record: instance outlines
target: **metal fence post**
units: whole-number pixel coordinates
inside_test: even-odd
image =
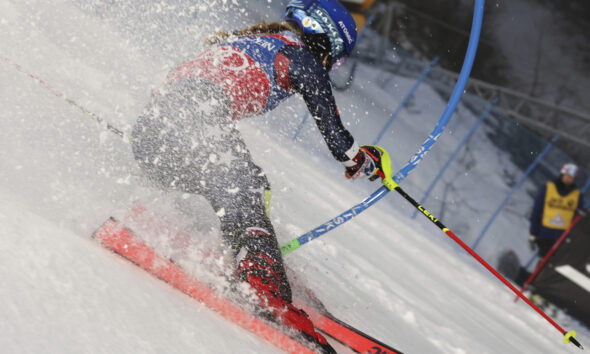
[[[437,175],[431,183],[425,193],[420,202],[421,205],[424,205],[424,203],[427,199],[438,181],[442,176],[451,163],[456,157],[462,148],[467,142],[488,115],[492,109],[494,105],[498,103],[498,99],[496,96],[489,104],[486,109],[460,143],[443,166]],[[416,217],[418,210],[415,210],[412,216],[412,220]]]
[[[439,59],[439,57],[436,57],[423,72],[414,85],[406,95],[398,107],[375,139],[372,145],[377,145],[393,121],[405,106],[412,97],[417,89],[424,80],[433,67],[435,66]]]
[[[583,194],[587,193],[586,192],[590,187],[590,177],[589,177],[586,183],[582,189],[581,188],[581,193]],[[581,206],[585,209],[586,209],[590,208],[590,200],[586,200],[586,202],[584,206]]]
[[[310,115],[309,111],[306,111],[306,113],[304,117],[300,123],[293,137],[293,140],[296,140],[302,129],[306,121]]]
[[[545,148],[533,162],[528,168],[523,175],[516,184],[511,190],[506,197],[499,206],[482,230],[480,234],[474,243],[471,249],[475,250],[482,239],[495,219],[513,194],[520,186],[536,166],[541,160],[548,152],[556,141],[559,139],[559,135],[555,135]]]

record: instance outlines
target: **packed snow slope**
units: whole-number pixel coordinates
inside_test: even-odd
[[[134,161],[128,144],[94,121],[71,102],[127,131],[154,89],[176,63],[189,57],[191,41],[179,42],[179,51],[170,55],[180,34],[161,30],[159,38],[148,21],[135,23],[134,33],[111,17],[79,7],[69,1],[1,1],[0,6],[0,30],[3,34],[0,67],[0,237],[0,348],[8,353],[155,353],[234,352],[271,353],[277,350],[109,252],[89,237],[109,215],[123,215],[137,200],[153,208],[195,237],[192,241],[215,244],[219,231],[215,214],[202,198],[157,190],[143,178]],[[434,227],[408,217],[410,210],[402,199],[392,192],[385,201],[320,239],[285,257],[286,264],[316,293],[334,315],[406,353],[565,353],[578,351],[561,343],[562,335],[521,301],[515,305],[512,294]],[[266,171],[273,186],[272,217],[281,243],[301,234],[354,205],[378,187],[377,183],[345,181],[341,166],[330,157],[313,125],[307,124],[296,141],[290,139],[304,114],[302,102],[294,97],[271,115],[239,123],[254,158]],[[337,97],[345,122],[360,142],[370,142],[412,82],[395,77],[396,89],[385,92],[370,82],[380,74],[364,67],[365,79]],[[422,126],[432,127],[446,104],[430,89],[422,87],[415,104],[422,109],[401,123],[404,129],[386,144],[399,168],[424,139]],[[244,14],[237,4],[221,1],[187,7],[183,21],[194,17],[191,11],[216,13],[215,5],[231,13]],[[590,333],[568,317],[558,318],[562,325],[579,330],[579,341],[590,344]],[[452,152],[458,138],[446,133],[433,149]],[[183,1],[154,4],[163,14],[179,8]],[[202,35],[194,25],[183,30]],[[164,38],[169,47],[156,46]],[[428,169],[428,159],[418,169]]]

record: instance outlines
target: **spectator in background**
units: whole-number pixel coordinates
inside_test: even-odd
[[[575,183],[575,178],[580,173],[577,165],[570,163],[566,163],[562,168],[559,176],[556,180],[547,182],[539,191],[535,200],[534,205],[530,219],[530,233],[529,242],[532,249],[538,248],[540,257],[544,257],[548,252],[556,241],[569,226],[578,210],[584,205],[583,196]]]

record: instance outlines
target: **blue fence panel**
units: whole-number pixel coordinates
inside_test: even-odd
[[[494,105],[498,102],[498,98],[494,98],[490,103],[482,115],[478,119],[470,130],[459,144],[456,149],[446,162],[432,182],[429,186],[422,199],[419,203],[423,206],[438,181],[450,165],[450,164],[456,157],[460,151],[488,115],[492,109]],[[414,220],[419,210],[415,210],[412,216]]]
[[[406,95],[402,101],[375,139],[371,145],[377,145],[383,136],[397,116],[401,111],[407,104],[426,77],[439,60],[439,57],[435,57],[428,67],[424,70],[421,76],[419,77],[414,85]]]

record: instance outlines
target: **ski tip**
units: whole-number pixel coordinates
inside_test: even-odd
[[[565,332],[564,339],[564,344],[567,344],[572,343],[578,347],[579,348],[583,350],[585,348],[575,339],[576,335],[576,332],[573,330],[566,333]]]

